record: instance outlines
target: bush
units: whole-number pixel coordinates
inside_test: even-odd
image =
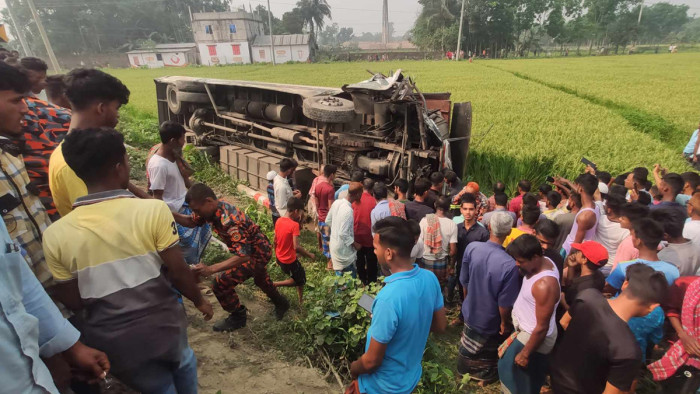
[[[347,362],[354,360],[364,353],[365,339],[371,320],[368,312],[357,305],[363,294],[376,295],[381,287],[376,282],[363,289],[361,281],[357,279],[353,279],[347,274],[342,277],[325,275],[318,283],[307,282],[306,306],[308,311],[307,317],[294,323],[301,332],[306,354],[314,354],[320,346],[332,361]]]

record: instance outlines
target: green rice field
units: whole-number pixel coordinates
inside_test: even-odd
[[[181,75],[336,87],[369,78],[368,70],[386,72],[400,68],[415,80],[423,92],[451,92],[453,101],[472,101],[474,115],[472,147],[466,177],[488,184],[500,178],[512,186],[519,178],[527,178],[537,183],[549,175],[573,176],[583,169],[579,159],[584,156],[596,163],[600,169],[617,174],[641,165],[651,167],[655,162],[680,173],[690,168],[681,157],[681,150],[700,119],[700,80],[698,76],[700,53],[518,60],[476,60],[472,63],[440,61],[407,61],[403,62],[258,65],[148,69],[114,69],[108,71],[123,80],[133,94],[125,114],[146,117],[156,116],[156,106],[154,78],[167,75]],[[482,135],[493,125],[490,134]]]

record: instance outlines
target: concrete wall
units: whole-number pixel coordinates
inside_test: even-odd
[[[275,59],[277,63],[283,63],[291,61],[306,62],[309,60],[310,50],[309,45],[285,45],[281,46],[275,46]],[[258,63],[272,62],[271,50],[270,46],[264,46],[262,47],[256,46],[252,48],[253,62]]]
[[[192,62],[196,63],[196,54],[192,51],[188,57],[188,52],[173,50],[171,51],[163,51],[143,53],[137,53],[127,54],[129,62],[131,67],[141,67],[146,66],[149,68],[176,67],[183,67],[188,65]],[[158,54],[160,54],[162,60],[158,60]]]
[[[147,52],[149,53],[144,53],[128,54],[129,62],[132,67],[141,67],[146,66],[149,68],[159,68],[164,66],[162,61],[157,60],[156,52]]]
[[[202,65],[213,66],[211,65],[226,64],[247,64],[251,63],[250,48],[248,42],[226,42],[224,43],[199,43],[198,48]],[[240,55],[234,55],[233,49],[233,45],[240,45]],[[209,46],[214,46],[217,55],[210,55]]]
[[[264,34],[264,26],[262,22],[244,17],[233,19],[218,19],[222,17],[215,14],[211,13],[212,17],[205,17],[209,14],[197,14],[192,24],[195,42],[199,44],[204,43],[243,41],[252,41],[258,35]],[[235,25],[235,33],[231,33],[231,25]],[[211,26],[211,34],[207,33],[207,26]],[[233,15],[239,14],[237,13],[230,13]]]
[[[196,64],[196,55],[193,50],[189,52],[184,52],[175,50],[171,51],[161,51],[164,67],[184,67],[194,63]]]

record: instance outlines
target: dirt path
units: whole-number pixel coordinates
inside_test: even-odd
[[[324,394],[337,392],[337,386],[332,388],[324,379],[319,370],[303,363],[295,364],[283,361],[281,354],[272,350],[258,339],[249,327],[230,333],[217,333],[212,331],[212,325],[218,320],[227,316],[210,290],[204,293],[214,307],[215,315],[211,321],[207,322],[202,319],[199,313],[189,301],[185,301],[188,319],[188,338],[198,360],[198,372],[199,392],[203,394],[246,394],[289,393]],[[239,294],[242,302],[248,309],[248,323],[258,319],[273,319],[273,306],[266,301],[258,298],[245,283]],[[129,394],[134,393],[118,383],[113,389],[105,391],[109,394]],[[147,184],[142,180],[133,180],[135,184],[145,190]],[[232,196],[224,196],[224,199],[235,204],[239,202]]]
[[[190,323],[188,328],[189,342],[198,358],[198,369],[200,393],[216,393],[220,390],[222,394],[283,393],[329,393],[333,392],[317,369],[312,369],[305,365],[295,365],[282,361],[279,353],[261,349],[254,334],[248,327],[231,333],[214,333],[211,328],[213,322],[226,316],[213,295],[208,295],[209,300],[215,307],[215,318],[206,323],[191,304],[187,308],[188,319]],[[243,295],[241,299],[249,310],[249,320],[272,318],[272,307]]]

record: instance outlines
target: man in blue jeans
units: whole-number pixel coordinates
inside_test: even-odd
[[[419,383],[422,372],[421,362],[426,343],[430,332],[442,332],[446,329],[447,323],[441,288],[434,274],[411,263],[410,254],[415,242],[405,219],[397,217],[387,217],[377,222],[374,227],[374,250],[383,271],[393,273],[384,279],[385,286],[377,295],[372,308],[372,321],[368,332],[365,353],[357,360],[352,363],[350,368],[354,381],[345,393],[411,393]]]
[[[187,342],[186,329],[187,321],[184,309],[174,289],[193,302],[208,321],[213,314],[211,305],[202,295],[180,251],[178,232],[172,213],[165,202],[155,199],[140,200],[126,190],[129,179],[129,166],[122,135],[110,128],[73,130],[63,142],[63,154],[67,163],[86,184],[88,195],[77,199],[71,212],[50,226],[44,233],[43,245],[47,263],[56,281],[56,298],[82,318],[81,333],[87,345],[104,351],[110,359],[113,375],[132,388],[143,393],[197,393],[196,357]]]

